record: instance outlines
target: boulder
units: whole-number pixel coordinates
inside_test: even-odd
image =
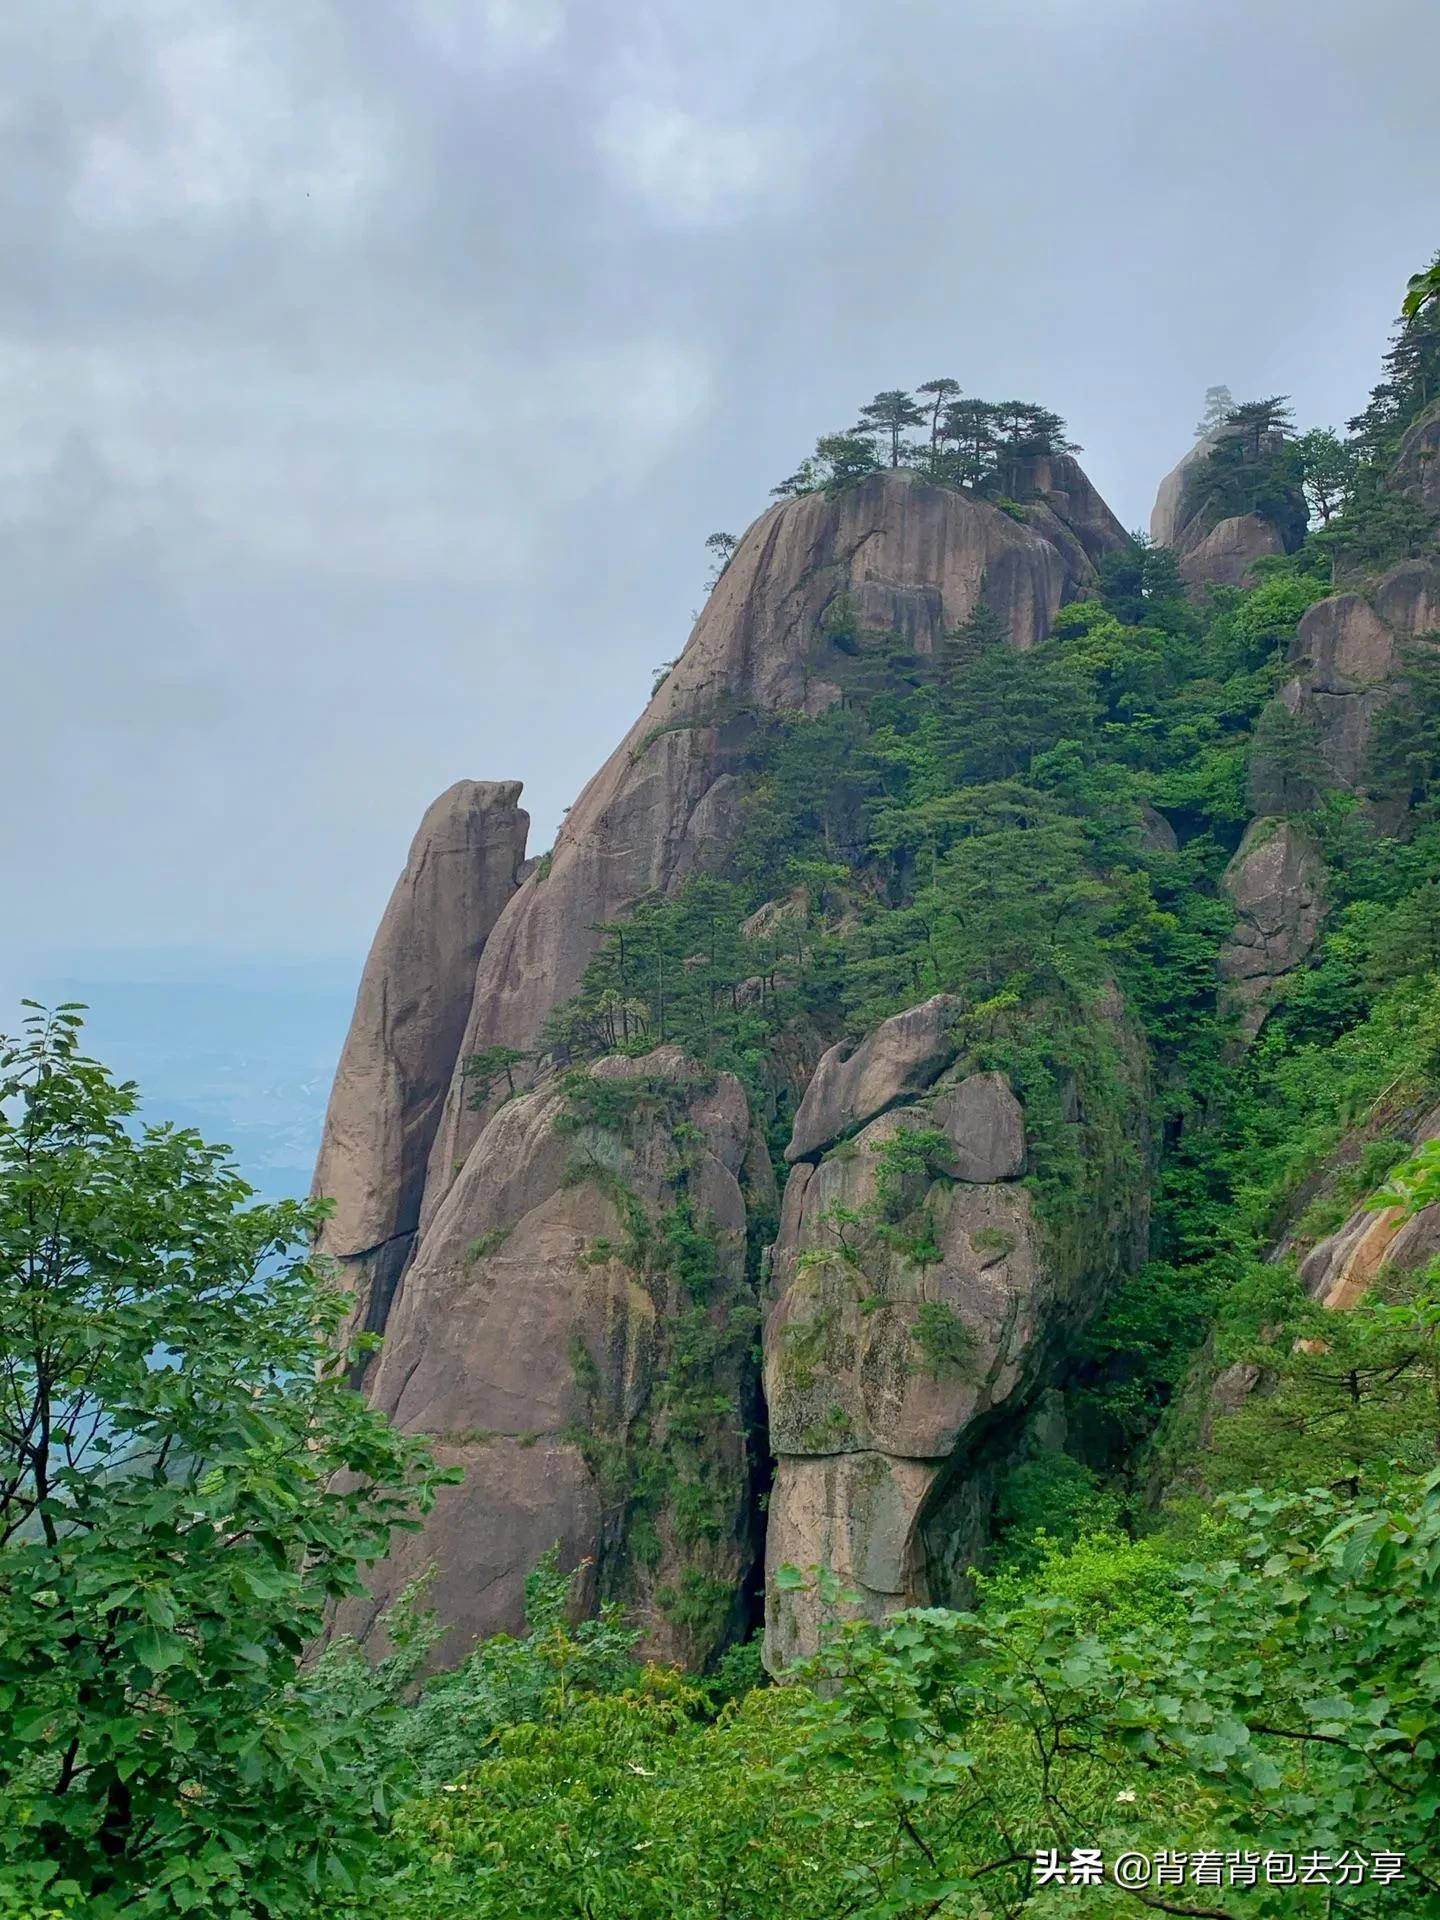
[[[1211,585],[1246,587],[1254,584],[1253,564],[1259,558],[1287,551],[1281,531],[1270,521],[1254,513],[1223,519],[1179,554],[1179,572],[1192,591]]]
[[[871,1450],[836,1455],[778,1460],[771,1498],[766,1540],[766,1661],[775,1673],[814,1652],[818,1643],[815,1597],[809,1590],[788,1591],[775,1579],[781,1568],[792,1567],[812,1577],[818,1567],[835,1573],[843,1586],[860,1596],[854,1614],[877,1621],[902,1607],[927,1603],[923,1546],[916,1521],[936,1476],[931,1462],[899,1459]]]
[[[942,1091],[929,1110],[932,1124],[945,1132],[954,1147],[953,1157],[944,1170],[950,1178],[971,1183],[989,1183],[1017,1178],[1025,1169],[1024,1113],[1005,1076],[995,1071],[970,1075]]]
[[[1440,633],[1440,560],[1412,559],[1400,563],[1388,571],[1373,588],[1376,610],[1396,633],[1414,637]]]
[[[1178,849],[1178,839],[1174,828],[1166,816],[1147,801],[1141,802],[1140,844],[1148,851],[1174,854]]]
[[[1324,857],[1312,834],[1294,822],[1262,818],[1249,827],[1221,882],[1238,918],[1220,954],[1220,971],[1241,1011],[1241,1030],[1250,1037],[1257,1033],[1282,990],[1285,977],[1304,962],[1315,945],[1324,911]]]
[[[355,1297],[354,1322],[373,1331],[382,1328],[418,1222],[427,1162],[444,1101],[453,1080],[479,959],[500,912],[516,889],[529,822],[519,806],[520,783],[460,781],[428,808],[369,952],[331,1095],[315,1174],[314,1192],[335,1202],[319,1240],[319,1252],[336,1260]]]
[[[523,884],[495,930],[476,978],[462,1056],[494,1044],[532,1046],[550,1012],[573,995],[598,942],[597,925],[623,917],[644,895],[671,888],[685,873],[718,861],[733,820],[734,784],[755,715],[781,711],[813,714],[836,700],[847,658],[825,624],[827,613],[847,603],[861,624],[898,624],[922,654],[971,617],[983,593],[1020,649],[1042,639],[1059,604],[1093,584],[1095,571],[1083,554],[1060,548],[982,499],[902,470],[875,474],[835,495],[812,493],[774,506],[749,529],[709,597],[686,649],[629,735],[572,806],[550,855]],[[422,1216],[429,1222],[484,1123],[454,1082],[433,1150]],[[1100,512],[1077,465],[1057,468],[1091,544],[1103,539]]]
[[[860,1594],[859,1612],[869,1617],[928,1600],[920,1524],[925,1502],[962,1435],[1027,1380],[1053,1292],[1054,1273],[1044,1264],[1029,1191],[1016,1184],[966,1185],[943,1177],[922,1185],[918,1198],[939,1256],[922,1266],[874,1225],[847,1225],[876,1201],[880,1149],[901,1130],[930,1123],[923,1109],[905,1108],[875,1118],[848,1150],[792,1174],[772,1263],[773,1304],[765,1328],[765,1385],[776,1474],[767,1512],[767,1660],[774,1669],[815,1648],[825,1608],[813,1589],[785,1594],[773,1581],[778,1566],[829,1567]]]
[[[931,1085],[956,1053],[950,1030],[960,1004],[951,996],[941,995],[880,1023],[858,1046],[840,1042],[822,1056],[799,1107],[785,1157],[790,1163],[811,1158],[906,1096],[912,1096]]]
[[[501,1105],[421,1242],[395,1306],[368,1398],[404,1432],[428,1436],[442,1456],[466,1467],[465,1485],[444,1492],[421,1530],[376,1571],[368,1602],[340,1610],[339,1630],[366,1633],[420,1564],[435,1561],[434,1607],[451,1628],[442,1657],[457,1661],[478,1637],[521,1627],[524,1581],[539,1554],[559,1540],[568,1565],[591,1560],[593,1596],[623,1598],[642,1625],[652,1655],[700,1665],[724,1642],[752,1560],[753,1461],[742,1420],[755,1328],[744,1257],[746,1210],[739,1175],[753,1142],[745,1094],[733,1076],[706,1074],[673,1047],[641,1057],[604,1060],[593,1069],[594,1089],[553,1081]],[[701,1302],[706,1329],[692,1326],[696,1300],[663,1247],[664,1222],[675,1203],[677,1159],[683,1165],[688,1218],[713,1248]],[[671,1405],[701,1387],[716,1413],[672,1425]],[[695,1581],[714,1604],[705,1618],[675,1600]],[[708,1348],[703,1383],[686,1379],[687,1353],[698,1339]]]

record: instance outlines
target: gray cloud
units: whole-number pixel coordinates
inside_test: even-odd
[[[56,0],[0,19],[10,99],[0,119],[0,219],[9,270],[0,283],[0,546],[12,799],[0,836],[11,976],[29,951],[195,947],[230,956],[360,954],[425,801],[457,776],[524,778],[539,845],[645,697],[651,668],[680,650],[701,588],[705,534],[746,524],[809,443],[878,387],[952,372],[972,393],[1033,395],[1067,415],[1092,475],[1129,525],[1143,522],[1157,477],[1185,446],[1205,384],[1291,392],[1305,422],[1339,422],[1364,400],[1404,278],[1434,246],[1440,146],[1428,93],[1440,60],[1440,14],[1425,0],[1256,7],[1251,0],[876,1],[632,0],[115,0]]]

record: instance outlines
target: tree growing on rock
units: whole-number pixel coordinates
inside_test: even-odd
[[[900,467],[902,455],[902,437],[908,430],[925,424],[925,415],[911,394],[901,389],[881,391],[860,409],[861,426],[855,431],[862,435],[872,433],[882,440],[889,438],[889,464],[892,469]]]
[[[1303,467],[1298,445],[1290,436],[1293,421],[1287,396],[1271,396],[1232,407],[1196,480],[1197,501],[1213,526],[1223,519],[1253,514],[1271,521],[1280,531],[1287,550],[1295,549],[1304,535],[1309,512],[1301,488]]]
[[[932,474],[936,469],[940,457],[942,416],[945,408],[959,397],[962,390],[959,382],[948,377],[923,382],[916,390],[917,394],[926,396],[930,403],[929,461]]]
[[[1206,388],[1203,413],[1195,429],[1196,439],[1205,439],[1216,433],[1233,412],[1235,403],[1231,391],[1227,385],[1217,384]]]
[[[1354,445],[1343,441],[1330,429],[1314,428],[1298,437],[1296,446],[1301,466],[1301,482],[1312,519],[1318,517],[1322,526],[1328,527],[1335,515],[1343,506],[1353,483],[1358,462],[1358,453]]]
[[[1289,435],[1295,425],[1288,396],[1277,395],[1237,405],[1231,409],[1224,422],[1225,438],[1239,440],[1252,460],[1258,461],[1272,437]]]
[[[509,1096],[513,1097],[517,1091],[514,1075],[515,1068],[528,1062],[533,1056],[524,1050],[497,1044],[471,1055],[465,1064],[464,1074],[470,1088],[469,1100],[472,1107],[479,1108],[485,1105],[498,1081],[503,1078]]]
[[[942,439],[946,446],[944,472],[956,484],[973,489],[978,488],[994,470],[999,443],[995,405],[975,398],[951,402],[943,412]]]
[[[707,537],[704,546],[711,559],[712,570],[706,582],[706,592],[712,590],[726,569],[739,544],[738,536],[718,530]]]

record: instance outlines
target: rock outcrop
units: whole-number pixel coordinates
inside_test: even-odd
[[[789,1163],[811,1158],[903,1098],[922,1092],[956,1055],[950,1029],[960,1005],[951,996],[940,995],[882,1022],[855,1048],[841,1042],[821,1056],[797,1113],[785,1158]]]
[[[1392,470],[1393,481],[1434,513],[1440,514],[1440,402],[1410,425],[1402,440]]]
[[[1440,562],[1413,559],[1393,567],[1365,588],[1331,595],[1307,609],[1299,624],[1288,657],[1293,671],[1258,730],[1251,766],[1251,797],[1260,811],[1301,810],[1313,805],[1322,787],[1335,787],[1364,796],[1381,822],[1390,826],[1408,797],[1390,792],[1371,764],[1376,719],[1403,680],[1403,649],[1408,642],[1440,630]],[[1285,715],[1291,736],[1314,765],[1296,767],[1294,746],[1288,756],[1272,744],[1284,725],[1278,718]]]
[[[1224,875],[1223,886],[1238,918],[1220,954],[1221,973],[1240,1012],[1242,1030],[1248,1037],[1256,1034],[1282,991],[1286,979],[1312,952],[1324,913],[1325,872],[1323,856],[1314,836],[1296,822],[1265,818],[1252,823]]]
[[[521,1628],[524,1579],[542,1553],[558,1542],[567,1567],[587,1563],[590,1595],[623,1595],[655,1656],[702,1664],[734,1623],[753,1556],[754,1462],[743,1420],[756,1320],[745,1270],[746,1207],[740,1178],[752,1137],[745,1093],[731,1075],[707,1075],[672,1046],[639,1058],[614,1058],[502,1104],[444,1201],[395,1305],[369,1396],[404,1432],[429,1436],[440,1462],[465,1468],[464,1482],[443,1492],[421,1532],[402,1540],[378,1575],[369,1604],[342,1613],[340,1628],[365,1634],[378,1613],[429,1560],[438,1568],[431,1599],[452,1631],[444,1657],[458,1660],[477,1636]],[[657,1253],[681,1229],[691,1237],[685,1283]]]
[[[578,797],[550,853],[521,870],[522,838],[506,840],[500,893],[455,912],[428,896],[430,864],[418,857],[373,955],[317,1178],[321,1191],[348,1184],[330,1248],[353,1262],[388,1248],[382,1286],[369,1269],[368,1323],[385,1333],[369,1397],[466,1475],[377,1573],[370,1598],[337,1623],[374,1643],[383,1607],[428,1560],[451,1661],[479,1635],[519,1626],[526,1573],[557,1540],[566,1564],[587,1563],[588,1597],[619,1596],[643,1623],[650,1653],[702,1662],[743,1615],[759,1533],[751,1372],[759,1301],[745,1237],[779,1205],[770,1157],[737,1081],[703,1073],[672,1048],[562,1075],[552,1055],[514,1066],[477,1110],[465,1063],[491,1046],[535,1054],[549,1016],[575,994],[606,923],[698,872],[723,868],[736,833],[752,736],[770,714],[818,714],[839,699],[868,636],[896,634],[923,657],[986,603],[1020,650],[1040,642],[1061,602],[1095,587],[1097,561],[1126,537],[1069,456],[1034,463],[1016,512],[901,470],[776,505],[748,531],[719,580],[684,653],[622,745]],[[772,1406],[782,1460],[772,1559],[825,1549],[823,1511],[879,1607],[923,1590],[924,1506],[938,1484],[954,1487],[966,1449],[994,1418],[1024,1410],[1054,1340],[1132,1255],[1145,1152],[1134,1098],[1111,1181],[1096,1158],[1097,1202],[1058,1252],[1033,1210],[1022,1108],[1009,1082],[984,1060],[959,1061],[943,996],[826,1055],[820,1034],[782,1035],[783,1079],[801,1093],[775,1260],[778,1292],[769,1362],[783,1373],[826,1247],[835,1193],[896,1204],[879,1144],[919,1123],[934,1164],[904,1172],[902,1215],[875,1225],[876,1309],[844,1303],[842,1339],[854,1342],[817,1410],[801,1397]],[[410,954],[434,1007],[394,1019]],[[836,1404],[854,1438],[816,1451],[812,1427]],[[765,927],[805,926],[804,893],[774,904]],[[937,1247],[891,1243],[918,1206]],[[775,1644],[784,1659],[807,1637],[802,1626]]]
[[[1187,585],[1195,590],[1210,585],[1245,587],[1254,584],[1254,561],[1287,551],[1280,529],[1257,513],[1224,518],[1180,552],[1179,570]]]
[[[426,1168],[444,1101],[452,1083],[480,956],[499,915],[517,887],[529,822],[518,805],[521,783],[460,781],[437,799],[424,815],[368,956],[330,1099],[313,1189],[335,1203],[319,1242],[319,1252],[336,1260],[354,1298],[353,1325],[374,1330],[383,1326],[419,1220]]]
[[[767,1511],[766,1660],[776,1670],[813,1650],[831,1607],[813,1583],[792,1587],[776,1578],[781,1567],[826,1568],[858,1596],[860,1613],[876,1619],[895,1608],[951,1598],[966,1561],[937,1512],[972,1499],[976,1454],[988,1429],[1021,1419],[1058,1334],[1096,1306],[1113,1278],[1136,1258],[1144,1237],[1143,1054],[1133,1036],[1117,1069],[1122,1132],[1111,1144],[1114,1166],[1092,1169],[1098,1198],[1072,1233],[1058,1233],[1040,1217],[1027,1185],[1024,1113],[1005,1075],[955,1067],[936,1080],[933,1052],[916,1045],[888,1080],[872,1076],[870,1101],[890,1096],[856,1136],[840,1137],[853,1109],[835,1103],[830,1124],[812,1129],[840,1142],[823,1160],[801,1159],[790,1175],[771,1267],[773,1303],[765,1327],[765,1384],[776,1473]],[[852,1057],[872,1067],[898,1057],[889,1020]],[[1095,1013],[1126,1034],[1124,1013],[1113,999]],[[936,1030],[932,1001],[924,1014],[923,1030]]]
[[[978,1185],[1016,1179],[1024,1172],[1026,1156],[1023,1113],[1019,1101],[1003,1075],[994,1071],[972,1074],[947,1087],[931,1107],[931,1120],[950,1140],[951,1150],[941,1169],[948,1178]]]
[[[1189,503],[1193,497],[1195,482],[1213,444],[1213,436],[1207,435],[1197,441],[1160,483],[1150,518],[1150,537],[1155,545],[1178,550],[1183,531],[1189,518]]]
[[[862,629],[901,632],[922,655],[972,615],[983,594],[1022,650],[1042,639],[1059,604],[1092,584],[1095,575],[1078,534],[1066,551],[983,500],[902,471],[877,474],[835,496],[809,494],[774,506],[748,530],[703,609],[688,647],[630,733],[572,806],[550,855],[523,885],[492,935],[478,977],[461,1056],[493,1044],[531,1047],[550,1012],[574,993],[597,943],[596,924],[623,916],[646,894],[669,889],[691,872],[720,862],[733,826],[741,758],[757,717],[780,710],[814,714],[838,699],[845,654],[826,630],[826,614],[845,607]],[[456,1082],[433,1151],[424,1215],[431,1218],[482,1125]],[[1088,539],[1095,545],[1094,512],[1073,461],[1063,469]]]
[[[1122,551],[1130,545],[1129,535],[1071,454],[1029,456],[1014,463],[1009,479],[1016,498],[1026,504],[1026,523],[1066,554],[1077,577],[1083,577],[1086,563],[1098,567],[1107,554]]]
[[[1374,1286],[1382,1266],[1389,1265],[1403,1272],[1415,1272],[1440,1254],[1440,1206],[1427,1207],[1408,1217],[1399,1207],[1376,1209],[1361,1205],[1352,1212],[1338,1229],[1316,1243],[1300,1262],[1300,1277],[1311,1297],[1332,1310],[1351,1309]],[[1405,1131],[1413,1147],[1440,1136],[1440,1107],[1428,1112]]]
[[[1289,551],[1299,544],[1305,525],[1305,506],[1297,490],[1286,497],[1284,511],[1276,518],[1254,512],[1217,519],[1206,496],[1205,471],[1214,450],[1225,436],[1219,429],[1198,441],[1161,483],[1151,515],[1150,532],[1153,543],[1174,550],[1182,577],[1194,593],[1210,585],[1247,586],[1254,584],[1254,563],[1260,558]],[[1268,449],[1274,451],[1282,442],[1272,434]]]

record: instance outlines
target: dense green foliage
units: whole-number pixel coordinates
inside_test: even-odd
[[[315,1225],[308,1208],[257,1206],[222,1154],[187,1131],[132,1126],[136,1095],[79,1052],[79,1011],[34,1014],[0,1057],[0,1913],[33,1896],[99,1920],[190,1912],[300,1914],[350,1888],[375,1845],[388,1803],[363,1763],[370,1732],[362,1716],[335,1717],[303,1679],[300,1658],[330,1602],[359,1590],[358,1564],[378,1558],[432,1484],[424,1456],[349,1392],[332,1346],[343,1312],[295,1251]]]
[[[958,382],[947,376],[921,384],[913,395],[898,389],[882,391],[860,409],[856,426],[820,436],[813,455],[771,491],[783,497],[847,485],[885,468],[913,467],[938,484],[967,488],[1003,501],[1024,490],[1025,463],[1037,456],[1080,451],[1066,436],[1065,421],[1048,409],[1027,401],[994,402],[964,397]]]

